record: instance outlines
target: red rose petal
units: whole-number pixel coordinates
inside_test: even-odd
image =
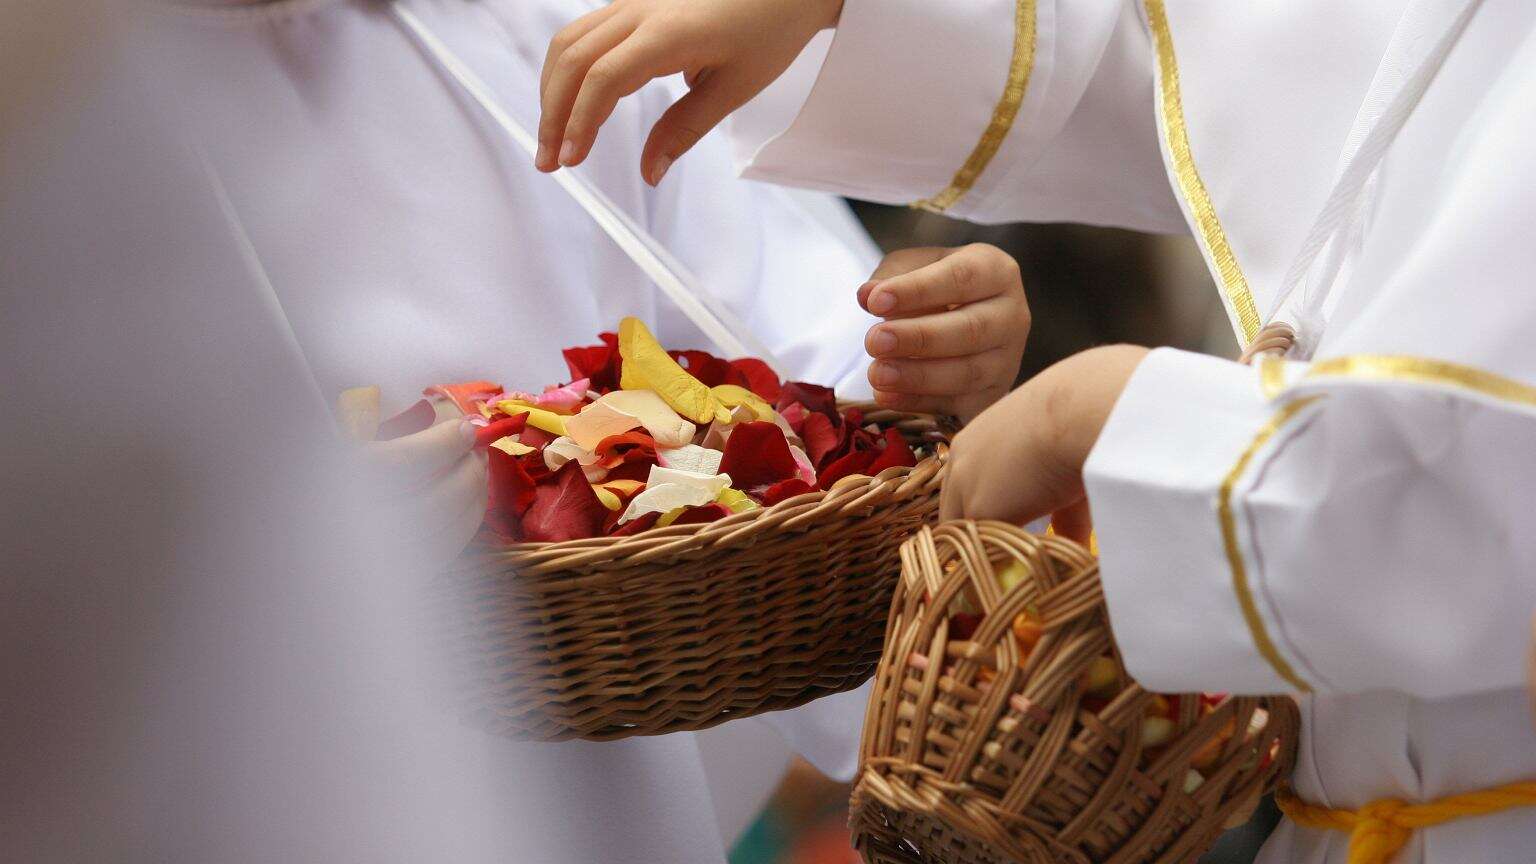
[[[618,389],[621,375],[622,359],[619,354],[617,335],[613,333],[602,333],[599,337],[603,343],[595,346],[579,346],[564,349],[562,353],[573,380],[590,378],[591,390],[600,395]]]
[[[838,429],[834,428],[833,422],[823,414],[812,412],[805,416],[800,434],[806,445],[806,452],[812,463],[819,468],[825,464],[826,457],[837,449],[842,440]]]
[[[798,468],[782,430],[774,423],[767,421],[752,421],[736,425],[726,443],[719,471],[730,476],[733,484],[738,488],[764,486],[798,476]]]
[[[867,468],[867,474],[876,475],[889,467],[911,467],[916,465],[916,456],[899,431],[891,427],[884,432],[885,447]]]
[[[519,434],[519,441],[525,445],[541,449],[558,437],[553,434],[535,427],[525,427]],[[526,413],[514,416],[527,417]]]
[[[513,540],[523,540],[521,518],[534,502],[536,493],[536,480],[526,469],[522,460],[496,448],[489,448],[488,453],[489,498],[485,522],[488,526],[497,532]]]
[[[464,383],[434,385],[423,390],[423,396],[441,396],[450,400],[465,415],[479,414],[477,403],[490,401],[503,392],[502,387],[494,382],[484,381],[462,382]]]
[[[507,436],[521,433],[525,430],[528,414],[520,414],[515,416],[494,421],[486,425],[476,428],[474,449],[486,449],[496,441]]]
[[[758,496],[761,504],[765,507],[772,506],[790,498],[816,490],[814,487],[798,477],[776,483],[768,487]]]
[[[761,359],[748,357],[730,361],[730,366],[746,380],[745,386],[758,396],[771,404],[778,400],[782,389],[782,385],[776,373]]]
[[[630,521],[608,532],[609,536],[619,537],[637,534],[654,526],[662,514],[658,512],[649,512]]]
[[[421,399],[405,410],[380,423],[374,440],[383,441],[392,440],[426,430],[432,426],[436,419],[436,412],[427,399]]]
[[[874,450],[859,450],[847,454],[837,459],[818,473],[818,485],[825,489],[830,489],[837,480],[847,476],[869,473],[869,467],[879,455]]]
[[[733,382],[733,367],[726,361],[707,352],[695,350],[668,352],[688,373],[708,387],[712,387]]]
[[[624,462],[609,469],[607,474],[604,478],[604,482],[620,480],[635,480],[643,483],[648,480],[650,469],[655,463],[653,459],[639,459],[639,460]]]
[[[827,415],[828,419],[837,420],[838,416],[835,394],[831,388],[803,382],[788,382],[782,385],[776,404],[778,410],[794,402],[800,402],[806,409]]]
[[[718,502],[686,508],[671,524],[676,525],[701,524],[712,522],[730,515],[731,510]]]
[[[596,495],[578,463],[574,459],[564,464],[553,476],[552,480],[537,486],[533,503],[522,517],[523,538],[531,542],[556,542],[600,536],[608,512]]]

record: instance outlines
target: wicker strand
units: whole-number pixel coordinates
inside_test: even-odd
[[[1150,695],[1127,676],[1111,641],[1095,559],[1078,545],[1060,538],[1035,536],[1000,522],[956,522],[919,530],[901,549],[902,573],[892,598],[887,637],[866,722],[859,779],[850,804],[855,844],[868,864],[1046,864],[1050,862],[1141,864],[1194,860],[1229,822],[1246,814],[1292,763],[1298,719],[1294,704],[1285,699],[1228,698],[1206,714],[1193,694],[1180,698],[1173,738],[1148,755],[1141,744]],[[1095,711],[1082,705],[1078,683],[1088,666],[1105,654],[1115,660],[1119,690]],[[1012,618],[1032,604],[1044,618],[1044,635],[1026,656],[1011,633]],[[956,607],[982,613],[982,621],[968,640],[955,639],[948,622]],[[1024,579],[1003,592],[995,574],[1015,561],[1025,565]],[[1200,753],[1203,782],[1193,787],[1187,778]],[[1213,756],[1207,751],[1217,739],[1227,742]],[[1254,731],[1218,739],[1226,729]]]
[[[933,453],[915,466],[844,478],[831,488],[707,524],[654,529],[627,537],[607,537],[548,544],[483,545],[431,587],[446,647],[462,661],[467,712],[474,723],[502,735],[537,740],[602,740],[698,729],[765,711],[784,709],[858,686],[870,677],[883,648],[903,540],[937,515],[938,491],[945,472],[948,431],[937,419],[861,404],[865,420],[893,429]]]

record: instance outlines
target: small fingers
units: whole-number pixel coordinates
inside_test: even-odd
[[[475,505],[483,511],[487,497],[487,461],[481,454],[467,453],[448,472],[441,475],[425,488],[414,493],[409,508],[417,514],[422,528],[429,533],[442,532],[462,521],[465,509]]]
[[[534,165],[542,171],[552,171],[563,165],[575,165],[576,142],[572,141],[567,127],[574,107],[595,64],[634,33],[635,23],[627,16],[611,15],[590,29],[573,43],[556,54],[552,45],[541,96],[541,112],[538,136],[539,146]],[[591,147],[587,141],[582,152]]]
[[[1021,297],[997,296],[954,309],[917,317],[888,320],[872,327],[866,337],[865,348],[875,358],[925,358],[958,357],[986,351],[1020,341],[1018,331],[1029,327],[1028,314]]]
[[[901,317],[942,310],[987,299],[1017,288],[1022,294],[1022,283],[1017,262],[997,247],[981,244],[972,244],[952,251],[933,261],[910,271],[881,279],[869,294],[866,308],[873,314],[885,317]],[[915,253],[925,253],[932,250],[910,250]],[[921,260],[921,256],[915,254],[911,260]]]
[[[611,115],[619,100],[637,91],[651,80],[681,70],[665,66],[668,52],[657,49],[657,43],[642,30],[634,33],[591,64],[580,87],[566,123],[559,163],[566,166],[579,164],[586,158],[602,125]]]
[[[729,70],[720,70],[697,81],[691,90],[666,110],[653,127],[643,148],[641,158],[641,176],[652,186],[657,185],[674,162],[690,149],[729,114],[748,100],[756,92]]]
[[[939,359],[881,359],[871,364],[867,377],[876,390],[917,395],[950,396],[1010,385],[1017,373],[1018,361],[1014,353],[1003,347],[965,356]]]

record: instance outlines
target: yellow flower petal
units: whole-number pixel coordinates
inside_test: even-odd
[[[689,507],[678,507],[663,514],[657,521],[654,527],[660,528],[669,526],[675,522]]]
[[[598,498],[605,508],[611,511],[617,511],[620,507],[622,502],[616,493],[600,485],[594,485],[593,489]]]
[[[497,403],[497,407],[503,412],[511,416],[523,413],[529,414],[528,424],[542,430],[558,436],[565,436],[567,432],[564,417],[544,409],[533,406],[514,400],[505,400]]]
[[[754,393],[746,388],[730,384],[721,384],[710,389],[712,393],[720,404],[728,408],[744,406],[750,409],[759,421],[772,421],[775,412],[772,407]]]
[[[519,456],[534,452],[534,448],[519,441],[516,436],[509,435],[501,438],[489,445],[512,456]]]
[[[674,411],[697,424],[729,417],[729,411],[722,407],[710,389],[680,366],[666,351],[638,318],[627,317],[622,320],[619,330],[619,350],[623,360],[620,387],[625,390],[650,390],[657,393]]]
[[[722,504],[734,514],[761,508],[759,504],[743,492],[734,488],[727,488],[722,490],[716,498],[716,502]]]

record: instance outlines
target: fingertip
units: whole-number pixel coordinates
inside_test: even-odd
[[[870,330],[866,342],[869,353],[875,357],[881,357],[891,354],[897,349],[899,340],[897,336],[890,328],[883,325],[877,325]]]
[[[864,283],[858,288],[856,293],[857,301],[861,308],[870,311],[868,304],[869,298],[872,291],[880,282],[872,279]]]
[[[881,284],[871,288],[868,298],[867,310],[876,315],[885,315],[895,310],[898,302],[894,292],[886,288]]]
[[[579,161],[577,158],[577,146],[575,141],[568,138],[562,142],[559,152],[558,159],[558,165],[568,167],[574,166]]]
[[[467,448],[472,447],[475,442],[477,434],[477,425],[473,423],[470,418],[466,417],[458,420],[458,433],[461,440]]]
[[[657,187],[669,170],[675,160],[671,156],[660,155],[655,158],[646,174],[646,180],[651,187]]]

